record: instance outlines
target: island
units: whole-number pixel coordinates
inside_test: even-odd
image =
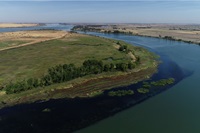
[[[1,33],[0,46],[0,95],[0,108],[25,103],[31,103],[39,100],[42,101],[46,101],[50,99],[84,97],[95,97],[102,94],[106,90],[121,86],[125,86],[131,84],[150,78],[153,74],[157,72],[158,61],[157,60],[158,56],[141,47],[135,46],[119,40],[115,40],[101,37],[56,30],[35,30],[33,31],[24,31]],[[112,96],[118,95],[135,94],[131,91],[123,91],[111,92]]]

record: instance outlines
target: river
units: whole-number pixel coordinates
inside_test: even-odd
[[[82,130],[76,133],[100,133],[104,132],[109,133],[173,133],[200,133],[200,103],[199,105],[200,97],[200,88],[199,90],[200,82],[199,83],[200,75],[200,58],[198,58],[200,55],[200,48],[198,45],[181,42],[166,40],[155,38],[124,35],[103,34],[101,33],[95,33],[96,35],[101,36],[117,39],[123,40],[132,44],[138,45],[149,49],[157,52],[168,57],[184,70],[194,73],[180,82],[165,92],[155,96],[144,102],[134,107],[121,112],[112,117],[106,119],[101,121],[94,125]]]
[[[77,131],[77,133],[131,133],[200,133],[200,128],[199,124],[200,118],[200,105],[199,103],[200,99],[199,95],[200,91],[198,87],[200,84],[199,80],[200,78],[200,59],[198,58],[200,54],[200,48],[198,45],[190,44],[182,42],[172,41],[155,38],[134,36],[119,34],[87,33],[91,34],[125,41],[132,44],[144,47],[160,55],[163,62],[159,69],[163,72],[155,78],[161,77],[162,75],[175,77],[179,82],[165,91],[144,101],[134,106],[124,109],[117,113],[113,113],[112,116],[102,113],[105,110],[97,108],[96,102],[103,103],[105,108],[107,101],[111,102],[114,100],[104,97],[97,98],[93,100],[87,99],[63,100],[52,101],[45,103],[37,103],[30,105],[22,105],[11,108],[0,110],[0,114],[1,118],[0,123],[0,131],[4,133],[12,133],[20,131],[23,132],[42,132],[49,131],[47,127],[52,126],[57,127],[67,121],[71,120],[71,123],[79,119],[79,116],[69,119],[69,116],[65,117],[68,113],[72,114],[77,113],[81,110],[85,109],[80,116],[84,116],[88,111],[91,113],[100,111],[103,119],[88,127]],[[50,28],[64,30],[69,30],[71,26],[51,24],[46,26],[26,28],[9,28],[0,29],[0,32],[24,30],[30,30],[39,28]],[[120,101],[118,100],[109,105],[117,106],[121,107],[124,102],[131,99],[127,98]],[[45,107],[54,109],[53,113],[42,115],[41,110]],[[47,122],[43,126],[47,128],[42,129],[34,123],[39,123],[41,122]],[[74,108],[74,112],[70,112],[68,107],[62,107],[67,104],[70,108]],[[82,107],[78,108],[73,105],[79,103]],[[49,115],[54,121],[54,123],[48,122],[50,120]],[[62,127],[64,131],[64,128],[65,124]],[[57,133],[62,132],[57,130]],[[54,105],[56,105],[56,110]]]

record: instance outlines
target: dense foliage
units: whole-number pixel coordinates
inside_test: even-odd
[[[35,88],[40,87],[48,86],[57,83],[61,83],[67,81],[69,81],[76,78],[81,77],[92,74],[99,74],[103,72],[120,71],[126,71],[134,68],[135,66],[136,65],[130,62],[128,63],[122,63],[112,64],[114,63],[107,64],[103,64],[103,62],[102,61],[94,60],[87,60],[85,61],[84,61],[81,67],[77,67],[73,64],[68,64],[58,65],[54,67],[48,69],[48,73],[40,78],[36,79],[37,78],[31,78],[26,80],[20,81],[13,83],[12,82],[7,85],[6,84],[5,90],[7,94],[17,93]]]

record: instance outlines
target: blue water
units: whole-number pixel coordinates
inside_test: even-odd
[[[135,98],[127,97],[123,99],[114,99],[104,96],[92,99],[77,99],[71,100],[67,99],[51,101],[44,103],[37,103],[29,105],[22,105],[15,107],[2,110],[0,112],[1,119],[0,124],[0,131],[4,133],[18,133],[18,131],[34,133],[37,132],[46,132],[51,133],[69,132],[69,125],[77,125],[81,122],[94,121],[92,122],[98,121],[99,122],[84,129],[77,131],[77,133],[133,133],[200,133],[200,128],[199,124],[200,120],[200,103],[199,105],[200,98],[199,96],[200,92],[199,88],[200,84],[199,80],[200,78],[200,59],[198,58],[200,55],[200,47],[196,45],[154,38],[134,36],[119,34],[87,33],[104,37],[122,40],[132,44],[144,47],[160,55],[163,62],[159,69],[161,73],[159,76],[172,76],[179,80],[176,85],[166,88],[167,90],[140,103],[132,107],[130,106],[125,110],[127,103],[134,103]],[[44,27],[65,30],[69,30],[71,26],[61,26],[56,24],[54,25],[48,25]],[[40,111],[47,107],[52,109],[51,113],[47,113],[45,114]],[[0,32],[11,31],[15,31],[18,29],[13,28],[9,29],[0,29]],[[117,110],[117,107],[121,112],[112,112],[113,109]],[[102,118],[101,122],[100,120],[96,118]],[[77,127],[70,127],[73,128],[77,129]],[[124,109],[122,111],[118,108]],[[108,111],[112,111],[109,114]]]

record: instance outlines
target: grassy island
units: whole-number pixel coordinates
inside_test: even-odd
[[[3,48],[0,52],[0,96],[0,107],[9,106],[22,103],[33,102],[39,100],[44,100],[61,98],[88,97],[92,97],[100,94],[105,90],[120,86],[131,84],[149,78],[152,74],[156,72],[157,65],[156,56],[143,48],[134,46],[121,41],[86,35],[60,31],[45,31],[57,34],[56,38],[47,39],[46,37],[26,37],[26,41],[23,41],[23,37],[18,36],[18,40],[12,39],[12,43],[16,41],[16,43],[21,42],[15,47],[6,47],[5,42],[1,41],[0,44],[4,44]],[[115,95],[133,94],[133,92],[120,91],[112,93]],[[31,36],[31,32],[35,34],[44,32],[44,31],[28,31]],[[29,43],[33,39],[35,43],[30,43],[26,45],[28,39]],[[40,39],[39,41],[35,40],[38,38]]]

